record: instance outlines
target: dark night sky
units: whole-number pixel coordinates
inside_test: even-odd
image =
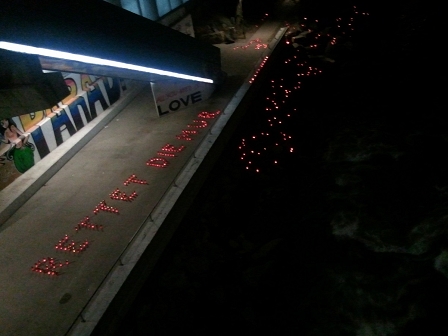
[[[299,18],[319,19],[323,26],[314,27],[315,31],[337,37],[337,44],[325,54],[337,61],[330,64],[308,57],[324,52],[286,47],[280,51],[275,70],[270,72],[258,95],[277,99],[282,93],[278,84],[291,88],[297,85],[298,77],[309,66],[323,70],[321,75],[301,77],[301,88],[294,91],[278,111],[266,113],[267,99],[254,100],[240,127],[229,142],[184,220],[141,291],[117,335],[170,335],[181,333],[198,335],[448,335],[445,312],[448,299],[448,249],[446,217],[448,213],[448,133],[446,126],[446,63],[443,58],[444,34],[441,10],[423,1],[395,1],[393,6],[371,1],[356,9],[371,15],[354,15],[351,2],[302,1]],[[240,161],[242,142],[246,150],[268,148],[252,164],[261,170],[245,169],[247,162]],[[283,62],[296,55],[306,66]],[[292,136],[291,140],[274,139],[278,131]],[[348,34],[342,34],[348,23],[355,29]],[[285,122],[271,126],[273,116]],[[275,135],[268,139],[259,135],[267,131]]]

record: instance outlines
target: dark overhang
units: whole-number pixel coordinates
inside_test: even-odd
[[[39,59],[43,69],[60,71],[85,73],[151,81],[163,80],[167,76],[184,78],[211,83],[220,71],[220,52],[218,48],[145,18],[103,1],[95,0],[75,0],[71,1],[51,0],[15,0],[13,1],[0,1],[0,48],[39,55]],[[89,56],[88,61],[77,56]]]

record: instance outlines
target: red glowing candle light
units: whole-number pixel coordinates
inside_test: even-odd
[[[34,272],[39,273],[51,276],[56,276],[60,274],[60,273],[59,269],[63,267],[64,266],[68,266],[70,262],[67,259],[64,263],[54,258],[48,257],[47,257],[37,261],[30,269]]]
[[[76,233],[77,232],[82,229],[86,229],[93,230],[101,231],[103,230],[103,226],[101,225],[94,224],[91,222],[90,221],[90,217],[88,216],[87,215],[84,219],[79,222],[75,228]]]
[[[161,148],[161,152],[162,151],[169,153],[178,153],[184,150],[186,146],[182,145],[178,147],[173,146],[175,145],[170,145],[169,143],[165,145]],[[192,132],[198,132],[196,131],[189,131]]]
[[[196,128],[204,128],[208,126],[208,123],[204,120],[200,120],[194,119],[196,120],[193,120],[192,124],[188,124],[187,127]]]
[[[176,139],[180,140],[191,141],[194,139],[188,135],[185,131],[182,131],[182,133],[177,135],[176,134]]]
[[[105,201],[106,200],[102,200],[94,209],[93,212],[95,215],[99,213],[101,211],[112,213],[119,214],[119,210],[117,208],[110,206],[107,205]]]
[[[127,193],[121,192],[119,188],[117,188],[109,195],[111,199],[125,201],[131,202],[132,201],[137,197],[137,193],[134,191],[129,195],[125,194]]]
[[[123,184],[126,186],[127,186],[132,183],[141,184],[148,184],[146,180],[140,179],[137,178],[135,174],[133,174],[128,178],[127,178]]]
[[[89,243],[86,239],[85,241],[80,243],[70,239],[69,235],[65,235],[62,239],[58,241],[59,242],[55,245],[55,249],[60,251],[72,253],[78,253],[82,252],[88,247]]]
[[[146,162],[147,167],[148,166],[151,166],[160,168],[164,168],[168,166],[169,165],[169,161],[164,158],[158,157],[154,157],[150,159]]]
[[[220,114],[220,112],[219,110],[215,112],[207,112],[205,111],[201,112],[198,114],[198,118],[212,119],[216,117],[216,116]]]

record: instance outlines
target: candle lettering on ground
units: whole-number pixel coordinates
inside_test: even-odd
[[[197,131],[183,130],[182,129],[181,134],[176,135],[176,139],[180,140],[191,141],[194,139],[189,135],[196,134],[197,134]]]
[[[201,129],[206,127],[209,125],[207,121],[201,119],[212,119],[220,114],[220,109],[214,112],[201,111],[197,116],[199,119],[194,119],[191,124],[186,125],[188,129],[181,130],[181,134],[175,135],[176,139],[186,141],[192,141],[193,139],[192,135],[196,135],[199,133],[197,129]],[[164,157],[175,157],[177,153],[182,152],[185,148],[184,144],[177,148],[170,144],[166,144],[157,153],[158,156],[150,158],[145,165],[160,168],[164,168],[169,165],[169,161]]]
[[[117,188],[109,195],[111,199],[116,200],[126,201],[131,202],[138,196],[136,192],[134,191],[129,195],[123,192],[121,192],[119,188]]]
[[[160,168],[164,168],[168,166],[169,164],[168,160],[167,160],[164,158],[156,157],[152,157],[154,158],[149,159],[146,163],[147,166],[151,166]]]
[[[192,124],[188,124],[187,127],[190,128],[204,128],[208,126],[208,123],[204,120],[195,120],[197,119],[193,120]]]
[[[256,50],[261,49],[265,49],[269,46],[265,43],[264,44],[260,38],[258,38],[256,39],[251,40],[244,46],[237,46],[232,49],[234,50],[241,49],[245,50],[249,48],[251,45],[255,45],[254,48]]]
[[[162,156],[171,157],[175,157],[177,153],[178,153],[184,150],[185,148],[186,147],[182,145],[176,148],[175,146],[168,144],[166,144],[166,145],[162,147],[160,151],[157,152],[157,155]]]
[[[117,208],[110,206],[108,206],[104,199],[94,208],[93,212],[96,216],[100,211],[108,212],[112,213],[119,214],[119,210]]]
[[[261,171],[254,162],[257,156],[263,156],[262,153],[268,149],[262,146],[255,150],[251,146],[257,144],[255,139],[266,138],[270,134],[262,132],[259,137],[253,137],[247,141],[242,139],[239,149],[243,151],[241,159],[247,163],[246,168],[252,167],[257,173]],[[32,272],[53,276],[61,274],[61,268],[70,265],[70,260],[62,262],[55,258],[50,257],[46,257],[38,260],[31,268]],[[285,63],[291,63],[302,58],[302,61],[294,64],[299,70],[296,77],[305,77],[314,76],[322,73],[322,70],[317,67],[310,66],[306,60],[301,57],[304,52],[296,49],[297,54],[291,59],[286,60]],[[269,106],[265,109],[267,113],[277,112],[290,96],[291,91],[301,89],[302,82],[298,82],[290,89],[284,88],[280,85],[284,94],[283,100],[279,101],[273,98],[269,100],[273,106]],[[308,49],[314,52],[322,45],[321,40],[327,39],[327,44],[334,46],[339,42],[340,38],[329,34],[318,34],[315,35],[314,42],[309,44]],[[85,250],[89,244],[87,240],[73,248],[72,241],[68,242],[69,238],[67,234],[57,245],[57,250],[77,251],[81,252]],[[75,228],[76,233],[81,229],[88,229],[98,231],[102,231],[103,225],[91,224],[90,219],[87,215]],[[119,213],[118,209],[107,205],[105,199],[97,205],[93,211],[95,215],[102,211],[117,214]],[[343,31],[343,26],[350,30],[350,32],[354,30],[354,18],[350,16],[348,24],[344,24],[341,17],[335,20],[340,33],[347,36],[346,31]],[[159,157],[149,159],[145,164],[157,167],[166,167],[169,163],[166,159]],[[192,136],[197,134],[197,131],[189,129],[187,130],[182,130],[181,134],[177,135],[175,139],[189,141],[193,140]],[[139,179],[133,174],[124,181],[123,185],[128,187],[131,183],[140,184],[148,184],[145,180]],[[276,137],[275,146],[279,146],[279,143],[287,144],[291,139],[285,132],[280,132]],[[196,118],[205,119],[210,119],[219,115],[220,111],[211,113],[203,111],[198,114]],[[192,124],[187,125],[187,128],[204,128],[209,125],[203,120],[194,120]],[[255,49],[265,48],[268,46],[259,40],[252,40],[249,44],[241,49],[246,49],[251,45],[255,44]],[[270,115],[268,121],[270,126],[282,124],[278,115]],[[266,56],[249,82],[253,82],[269,57]],[[185,146],[178,147],[179,150],[171,152],[164,147],[157,153],[171,154],[175,154],[183,150]],[[301,23],[301,30],[310,34],[313,33],[313,29],[305,29],[307,24]],[[369,15],[369,13],[359,12],[355,6],[353,6],[355,15]],[[295,148],[284,145],[289,153],[293,153]],[[275,157],[271,162],[276,165],[280,162]],[[304,18],[305,23],[309,22],[307,18]],[[285,117],[291,117],[290,112]],[[306,59],[309,55],[304,55]],[[313,20],[317,23],[319,20]],[[330,60],[331,63],[335,61]]]
[[[66,262],[62,262],[55,258],[48,257],[39,260],[31,267],[31,271],[47,275],[52,276],[60,275],[60,269],[65,266],[67,266],[71,263],[67,260],[64,261]]]
[[[59,269],[70,264],[69,259],[62,263],[55,258],[47,257],[39,260],[30,268],[34,272],[52,276],[61,274]],[[76,242],[66,235],[54,246],[56,250],[71,253],[79,253],[85,251],[89,244],[88,240],[81,242]],[[189,141],[192,140],[192,135],[198,134],[198,128],[205,128],[209,124],[204,120],[198,120],[194,119],[192,124],[187,125],[187,127],[197,129],[190,129],[182,130],[181,135],[176,136],[176,138]],[[103,231],[103,225],[100,225],[92,223],[89,216],[86,216],[73,228],[77,234],[81,229],[85,229],[95,231]],[[109,196],[112,200],[132,202],[138,196],[136,190],[128,195],[117,187]],[[186,148],[184,145],[176,146],[167,143],[156,153],[161,156],[175,156]],[[101,211],[108,213],[119,214],[118,208],[107,205],[106,201],[103,200],[94,208],[93,213],[96,215]],[[167,167],[169,163],[164,157],[155,157],[147,160],[146,165],[162,168]],[[131,174],[123,183],[124,186],[128,186],[131,184],[148,184],[146,180],[137,178],[136,174]],[[198,118],[205,119],[212,119],[219,115],[220,110],[212,113],[203,111],[198,114]]]
[[[148,184],[146,180],[141,179],[137,179],[136,175],[134,174],[133,174],[128,178],[127,178],[123,184],[126,186],[127,186],[132,183],[141,184]]]
[[[220,114],[220,110],[219,110],[215,112],[210,112],[204,111],[200,112],[197,116],[199,118],[209,119],[213,119],[214,118]]]
[[[103,231],[103,226],[101,225],[94,224],[90,222],[90,218],[91,217],[87,216],[82,220],[80,221],[74,229],[77,232],[82,229],[87,229],[92,230]]]
[[[79,253],[85,251],[89,245],[88,239],[82,242],[76,242],[73,240],[66,234],[61,240],[59,240],[55,247],[56,250],[65,252],[74,253]]]

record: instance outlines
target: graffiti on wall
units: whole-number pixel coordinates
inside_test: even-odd
[[[70,92],[69,96],[62,100],[58,105],[48,109],[34,112],[11,118],[1,120],[0,127],[0,191],[26,171],[99,115],[119,99],[122,93],[126,88],[127,83],[119,78],[101,77],[85,74],[63,73],[64,78]]]

